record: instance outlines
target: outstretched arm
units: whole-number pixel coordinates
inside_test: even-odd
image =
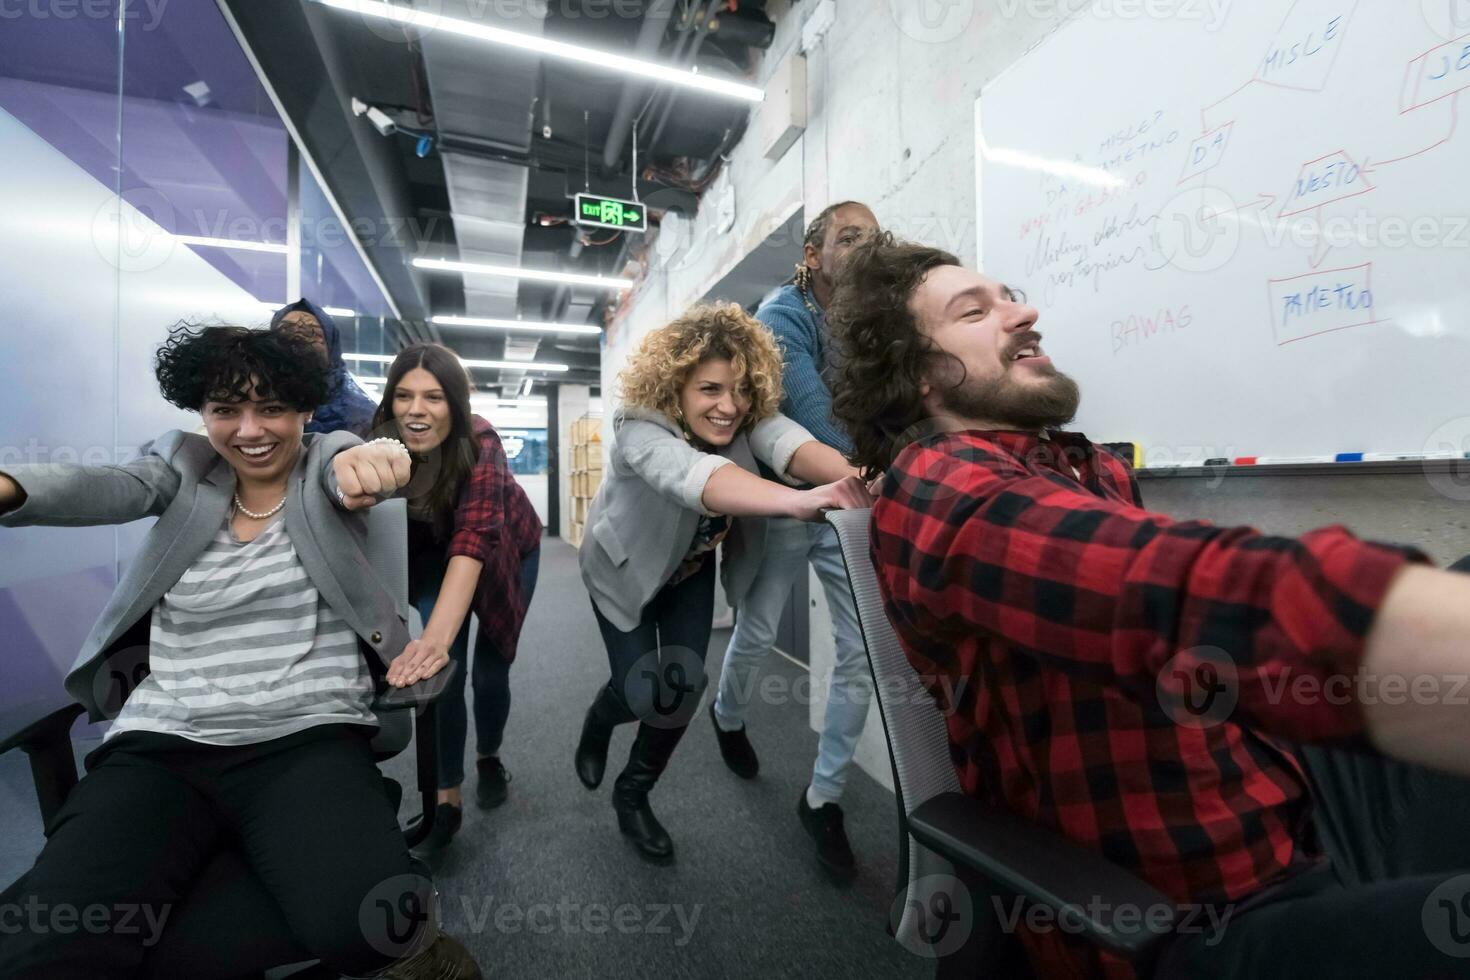
[[[849,464],[840,452],[816,439],[802,445],[793,456],[788,467],[788,473],[793,477],[804,482],[819,484],[832,483],[851,477],[861,477],[860,471]]]
[[[1362,666],[1366,697],[1359,695],[1370,740],[1383,752],[1409,762],[1470,775],[1470,755],[1464,750],[1470,743],[1470,575],[1421,567],[1407,567],[1398,573],[1377,612],[1368,635]]]
[[[471,606],[483,565],[481,561],[462,555],[456,555],[450,558],[433,610],[420,638],[411,641],[390,665],[386,677],[389,684],[396,687],[408,686],[437,673],[449,662],[449,649],[458,635]]]
[[[24,464],[7,469],[0,477],[0,524],[7,526],[89,526],[122,524],[163,513],[177,493],[182,478],[170,461],[186,439],[185,433],[174,431],[143,447],[139,456],[121,464],[92,466],[63,463]]]
[[[699,451],[680,438],[647,421],[629,421],[620,426],[612,455],[613,471],[630,470],[656,490],[690,509],[732,516],[787,516],[811,521],[820,520],[822,511],[871,506],[871,500],[861,482],[853,478],[802,491],[756,476],[724,457]],[[811,437],[791,421],[775,417],[758,424],[755,454],[783,473],[799,447]]]
[[[872,500],[861,480],[852,476],[809,490],[799,490],[766,480],[735,465],[725,465],[716,470],[705,484],[702,501],[706,511],[738,517],[745,516],[791,517],[807,521],[821,521],[824,511],[870,507]]]
[[[1458,648],[1460,672],[1470,672],[1470,614],[1443,611],[1470,608],[1470,581],[1445,581],[1442,574],[1408,566],[1423,556],[1360,541],[1339,527],[1322,529],[1294,539],[1264,535],[1252,529],[1181,521],[1089,493],[1061,474],[1036,474],[987,446],[965,444],[961,449],[923,447],[909,455],[899,482],[889,481],[874,516],[880,569],[889,583],[890,611],[933,648],[922,655],[938,664],[954,637],[979,633],[1023,648],[1050,667],[1164,708],[1180,723],[1233,721],[1295,742],[1353,742],[1366,737],[1404,757],[1413,739],[1410,720],[1385,709],[1377,718],[1359,692],[1357,675],[1374,664],[1399,674],[1418,657],[1447,670]],[[1440,586],[1421,595],[1389,597],[1422,576]],[[1470,733],[1470,710],[1457,726],[1445,719],[1446,743]]]

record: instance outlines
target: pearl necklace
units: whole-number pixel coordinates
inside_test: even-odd
[[[285,506],[287,499],[285,495],[278,504],[267,512],[261,513],[256,513],[251,511],[245,507],[237,492],[234,496],[234,503],[239,512],[250,518],[257,520],[262,520],[273,516],[277,513]]]

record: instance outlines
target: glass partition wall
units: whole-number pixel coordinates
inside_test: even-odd
[[[200,419],[163,403],[152,378],[153,351],[179,322],[265,325],[273,309],[303,294],[335,314],[348,352],[385,353],[391,312],[327,196],[291,146],[286,128],[215,4],[77,4],[64,19],[43,5],[33,5],[0,27],[0,168],[0,290],[9,304],[0,353],[0,466],[25,462],[107,463],[130,458],[147,441],[172,428],[197,429]],[[61,679],[150,522],[115,528],[5,530],[0,540],[0,709],[62,696]],[[358,374],[381,375],[382,364],[348,362]]]

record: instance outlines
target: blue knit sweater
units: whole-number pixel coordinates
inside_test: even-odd
[[[832,397],[823,373],[827,368],[829,339],[824,317],[819,318],[807,309],[795,284],[787,284],[757,310],[755,317],[774,333],[783,355],[783,394],[780,411],[804,427],[817,439],[847,456],[852,450],[851,438],[832,417]]]

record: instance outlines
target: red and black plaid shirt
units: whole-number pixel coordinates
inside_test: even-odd
[[[1290,539],[1145,512],[1130,466],[1076,433],[964,432],[930,437],[905,449],[890,468],[872,515],[872,552],[889,616],[908,658],[946,713],[952,756],[964,791],[1053,828],[1138,874],[1179,904],[1234,902],[1318,859],[1303,834],[1310,809],[1307,783],[1295,757],[1270,737],[1296,742],[1349,741],[1363,737],[1361,707],[1326,697],[1299,704],[1282,695],[1282,679],[1354,674],[1366,634],[1392,577],[1418,553],[1364,543],[1337,527]],[[1052,936],[1022,936],[1048,974],[1097,971],[1103,964]],[[1219,687],[1214,705],[1196,680]]]
[[[520,560],[540,545],[543,527],[527,495],[512,475],[499,435],[490,423],[477,415],[471,418],[480,449],[479,459],[459,495],[447,557],[465,555],[483,563],[472,604],[483,632],[495,643],[503,658],[512,662],[528,604],[521,593]]]

